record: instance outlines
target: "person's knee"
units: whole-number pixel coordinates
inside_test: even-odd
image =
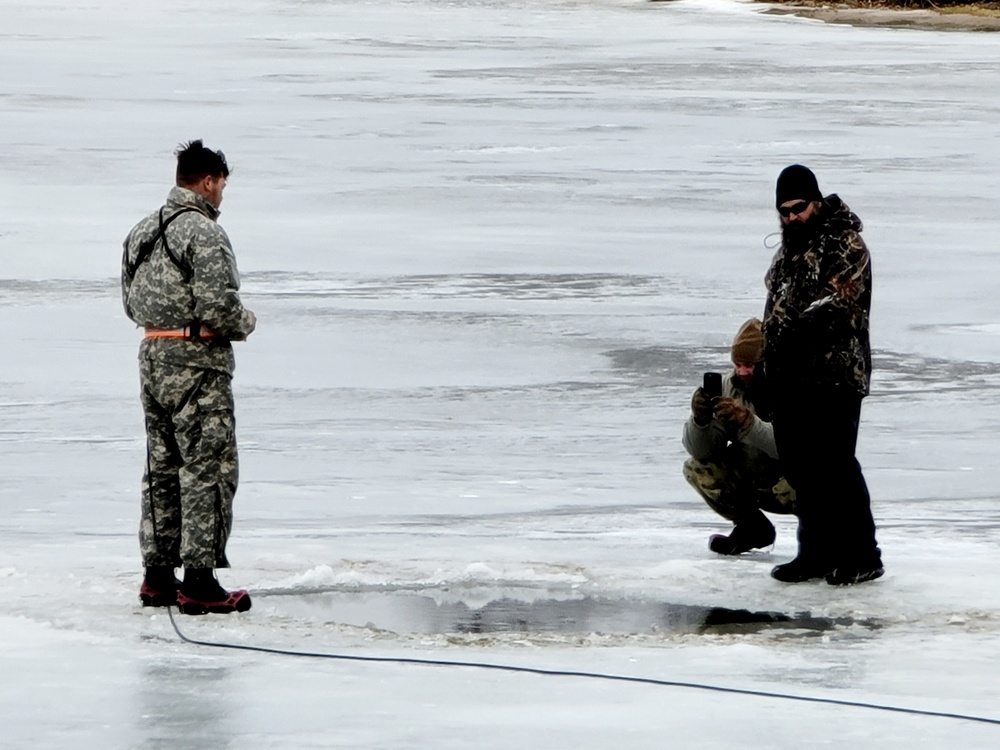
[[[785,477],[781,477],[773,486],[762,492],[761,499],[761,509],[770,512],[780,514],[796,514],[797,508],[797,493]]]
[[[718,464],[698,460],[692,458],[684,462],[683,469],[684,478],[694,487],[700,489],[717,489],[724,484],[727,473],[724,468]]]
[[[732,491],[735,479],[724,465],[690,459],[685,462],[683,470],[685,478],[688,482],[709,505],[714,510],[729,518],[729,509],[733,506],[732,498],[740,493]]]
[[[200,430],[199,449],[206,455],[217,461],[228,460],[228,455],[233,451],[235,444],[235,419],[232,411],[225,409],[203,412],[200,416]]]
[[[795,502],[796,498],[796,493],[794,489],[785,477],[781,477],[771,488],[771,492],[778,501],[783,504],[791,504]]]

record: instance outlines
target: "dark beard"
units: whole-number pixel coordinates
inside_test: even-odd
[[[807,250],[818,233],[819,223],[815,215],[805,222],[793,221],[782,227],[783,245],[794,254]]]

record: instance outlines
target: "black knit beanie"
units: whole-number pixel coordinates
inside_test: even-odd
[[[811,170],[804,166],[797,164],[784,168],[777,179],[776,192],[776,207],[795,199],[804,200],[809,202],[822,200],[823,196],[820,190],[815,176]]]

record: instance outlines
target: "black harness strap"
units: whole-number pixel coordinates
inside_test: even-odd
[[[166,230],[172,222],[182,214],[189,212],[201,212],[192,207],[184,207],[177,211],[164,222],[163,215],[164,207],[159,210],[159,227],[157,233],[150,239],[141,243],[134,262],[128,262],[128,248],[126,248],[125,266],[127,275],[130,282],[133,280],[138,269],[151,255],[157,242],[162,238],[167,255],[183,274],[186,280],[190,280],[193,271],[182,259],[174,255],[167,240]]]

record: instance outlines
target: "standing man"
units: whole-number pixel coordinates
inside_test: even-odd
[[[226,592],[215,578],[214,568],[229,567],[225,551],[232,524],[232,505],[239,477],[231,382],[235,364],[231,341],[242,341],[255,330],[256,316],[240,302],[238,269],[228,236],[216,222],[230,169],[222,152],[209,150],[197,139],[177,149],[176,183],[163,207],[135,225],[125,240],[122,267],[122,295],[126,315],[146,332],[139,351],[141,395],[147,434],[147,456],[142,489],[140,544],[145,570],[139,597],[143,606],[177,606],[187,614],[243,612],[251,607],[247,591]],[[176,580],[175,568],[184,565],[184,582]]]
[[[772,545],[775,539],[775,527],[762,511],[786,514],[795,513],[795,494],[781,475],[770,417],[770,408],[761,359],[763,344],[760,321],[754,318],[746,321],[737,332],[731,347],[732,374],[723,380],[721,395],[713,398],[700,386],[693,395],[691,414],[684,426],[682,442],[691,457],[683,464],[684,477],[714,511],[734,524],[730,535],[712,534],[708,548],[720,555],[737,555]]]
[[[850,585],[878,578],[884,573],[866,483],[855,454],[862,399],[869,393],[871,370],[869,331],[872,274],[869,251],[861,237],[862,222],[834,193],[824,198],[813,173],[801,164],[784,168],[777,180],[776,201],[784,238],[765,279],[768,292],[763,322],[765,367],[772,396],[774,436],[785,476],[797,493],[798,553],[794,560],[775,567],[770,575],[786,583],[823,579],[832,585]]]

